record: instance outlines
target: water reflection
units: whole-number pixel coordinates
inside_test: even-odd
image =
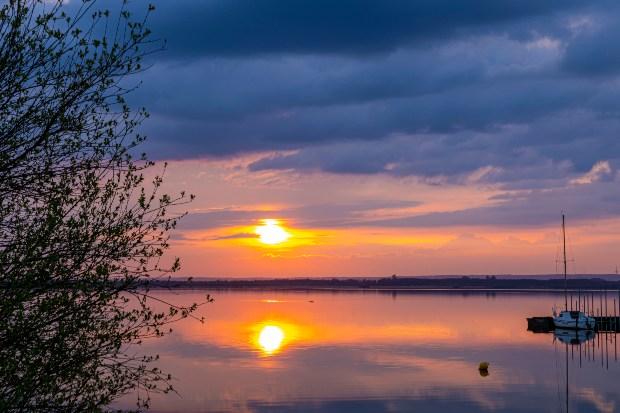
[[[279,350],[282,344],[284,337],[284,331],[280,327],[273,325],[265,325],[261,330],[258,339],[258,343],[261,349],[265,354],[269,355],[273,354]]]
[[[560,329],[556,329],[553,333],[555,338],[556,338],[561,342],[568,345],[580,345],[590,340],[593,340],[596,334],[593,330],[582,330]]]
[[[558,389],[564,394],[564,360],[564,343],[568,343],[570,367],[580,373],[570,375],[571,397],[572,411],[611,413],[620,405],[620,393],[615,385],[620,378],[619,365],[611,363],[608,371],[601,369],[599,363],[585,363],[579,368],[579,350],[573,343],[585,338],[584,352],[599,354],[604,341],[570,332],[566,334],[534,334],[527,331],[525,317],[531,314],[547,314],[556,297],[547,295],[496,294],[493,298],[482,294],[398,294],[398,300],[389,294],[357,293],[305,293],[217,292],[215,303],[206,311],[207,322],[204,326],[189,322],[180,324],[173,335],[159,342],[153,350],[161,355],[162,367],[176,376],[176,387],[181,396],[155,397],[152,409],[157,412],[198,411],[244,412],[410,412],[511,412],[558,411]],[[480,361],[490,362],[489,375],[479,370]],[[190,294],[178,298],[191,301]]]

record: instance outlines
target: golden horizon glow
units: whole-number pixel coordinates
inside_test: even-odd
[[[384,175],[349,175],[317,173],[292,175],[289,171],[255,171],[247,166],[271,153],[264,153],[232,158],[225,161],[199,160],[173,161],[168,167],[165,192],[174,192],[180,187],[198,195],[190,211],[197,222],[177,228],[170,249],[166,251],[166,260],[181,257],[183,265],[177,276],[240,277],[331,277],[346,274],[364,277],[381,277],[387,275],[475,274],[482,275],[508,272],[521,275],[555,273],[555,257],[560,235],[559,220],[539,225],[515,225],[472,220],[470,224],[425,224],[408,217],[423,217],[428,214],[464,211],[481,211],[482,207],[497,207],[504,202],[500,196],[505,190],[494,185],[446,184],[436,185],[413,179]],[[573,245],[575,265],[592,273],[613,273],[617,264],[617,246],[620,242],[620,219],[612,216],[578,220],[569,213],[569,235]],[[279,244],[264,243],[256,229],[263,226],[262,218],[273,218],[290,237]],[[327,205],[337,206],[328,217],[325,213]],[[192,185],[192,178],[201,184]]]
[[[292,236],[281,226],[279,221],[275,219],[265,219],[261,221],[263,225],[258,226],[255,228],[255,232],[259,237],[260,242],[264,244],[271,245],[276,245],[285,242]]]
[[[284,332],[280,327],[273,325],[265,325],[260,331],[258,339],[258,343],[264,353],[269,355],[273,354],[279,350],[285,337]]]

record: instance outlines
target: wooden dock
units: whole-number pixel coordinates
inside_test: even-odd
[[[594,317],[596,321],[596,326],[595,330],[603,332],[620,332],[620,317],[608,316],[603,316],[601,317]]]
[[[595,320],[595,331],[603,333],[616,333],[620,332],[620,290],[610,291],[606,290],[598,291],[589,291],[573,290],[566,293],[566,310],[573,311],[578,311],[592,316]],[[555,329],[553,317],[531,317],[527,318],[528,326],[528,330],[535,332],[550,332]]]
[[[533,317],[527,318],[528,326],[528,330],[538,333],[545,333],[553,331],[555,328],[553,320],[553,317]]]

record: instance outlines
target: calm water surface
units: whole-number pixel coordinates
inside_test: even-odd
[[[552,334],[536,334],[526,331],[526,316],[548,315],[553,304],[563,304],[563,296],[544,294],[492,294],[315,292],[309,293],[273,292],[214,292],[215,302],[204,308],[205,325],[188,319],[177,324],[172,335],[143,346],[146,351],[160,353],[162,369],[174,375],[174,385],[180,394],[153,395],[152,412],[567,412],[575,412],[620,412],[620,363],[616,362],[618,346],[615,336],[598,334],[594,337],[556,337]],[[179,303],[201,300],[205,292],[181,291],[160,293],[166,300]],[[481,360],[490,362],[488,375],[481,374],[477,368]],[[131,407],[129,400],[119,407]]]

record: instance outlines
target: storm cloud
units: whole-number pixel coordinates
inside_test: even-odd
[[[150,138],[148,152],[155,159],[215,158],[266,152],[263,157],[249,166],[251,171],[275,170],[318,171],[340,174],[388,174],[396,176],[414,176],[434,182],[472,182],[495,183],[507,188],[551,188],[588,171],[597,161],[608,160],[614,169],[620,157],[618,134],[620,127],[620,57],[618,20],[620,3],[608,1],[492,1],[488,0],[430,1],[263,1],[258,3],[240,0],[159,2],[150,24],[157,36],[167,40],[166,50],[151,58],[152,67],[140,77],[144,84],[132,98],[135,104],[146,105],[153,115],[143,127]]]
[[[507,27],[516,34],[529,36],[527,24],[529,20],[541,18],[548,20],[563,12],[584,9],[590,3],[583,0],[549,0],[545,1],[515,0],[496,1],[492,0],[391,0],[385,1],[363,0],[343,0],[335,2],[328,0],[264,0],[260,2],[245,0],[220,0],[159,2],[160,13],[154,16],[153,25],[155,30],[164,34],[169,44],[169,57],[207,56],[212,57],[240,57],[283,54],[327,54],[361,56],[378,53],[388,53],[400,48],[413,46],[424,47],[461,36],[505,31]],[[524,26],[517,30],[518,22]],[[548,24],[545,31],[552,29]]]

